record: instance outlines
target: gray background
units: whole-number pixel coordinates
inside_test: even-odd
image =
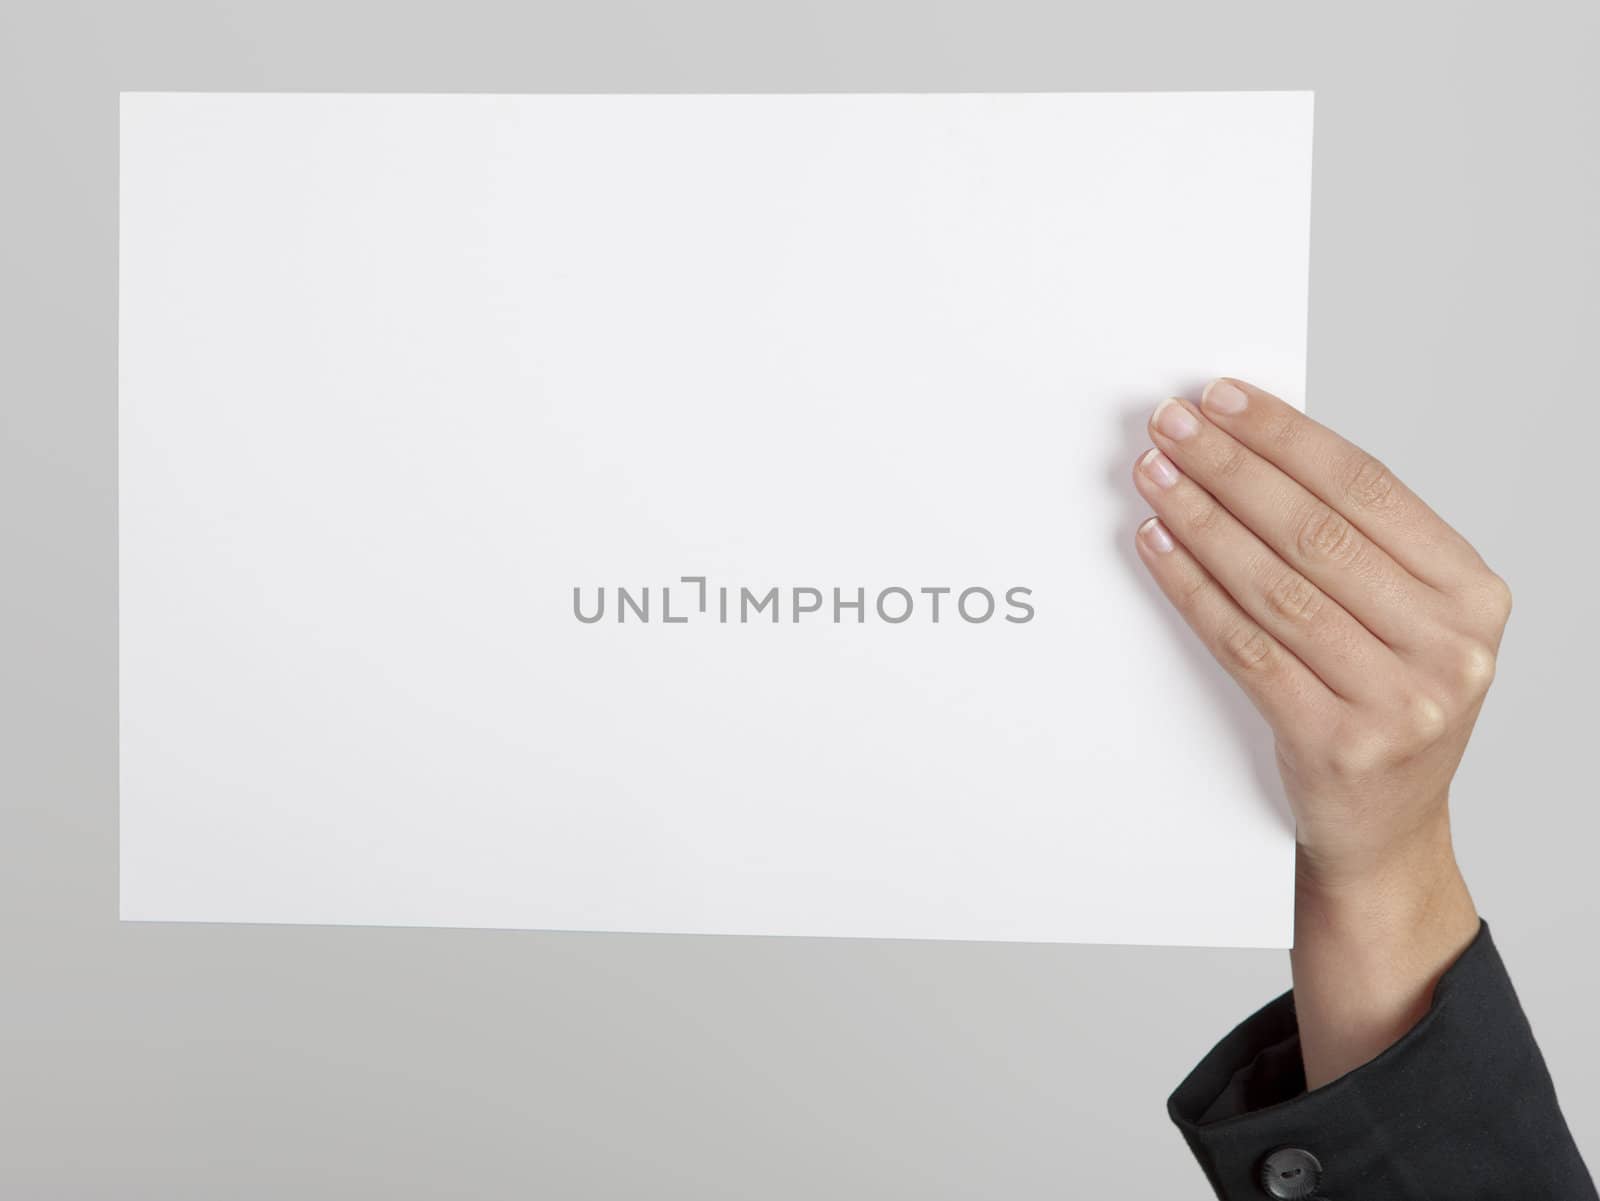
[[[1594,381],[1589,362],[1597,321],[1600,6],[1358,5],[845,1],[523,3],[302,0],[10,3],[0,9],[0,1054],[0,1196],[45,1199],[461,1198],[890,1198],[1201,1197],[1207,1190],[1161,1110],[1168,1089],[1218,1035],[1287,983],[1285,956],[1261,952],[273,927],[119,926],[115,914],[115,350],[116,110],[118,90],[635,91],[1317,89],[1311,400],[1318,415],[1381,454],[1478,544],[1519,595],[1501,673],[1455,792],[1460,851],[1481,910],[1492,919],[1587,1156],[1600,1164],[1600,1040],[1596,1036],[1595,738]]]

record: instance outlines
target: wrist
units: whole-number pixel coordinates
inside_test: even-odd
[[[1441,802],[1424,818],[1404,831],[1390,831],[1378,840],[1356,839],[1312,841],[1302,838],[1297,847],[1296,876],[1297,913],[1308,910],[1335,924],[1355,920],[1370,938],[1373,922],[1409,924],[1464,886],[1454,854],[1447,806]]]
[[[1330,858],[1302,845],[1297,862],[1297,889],[1293,965],[1296,1002],[1308,1088],[1316,1088],[1368,1061],[1405,1034],[1430,1007],[1436,981],[1477,935],[1479,920],[1451,848],[1447,816],[1441,810],[1440,819],[1385,845],[1381,854]]]

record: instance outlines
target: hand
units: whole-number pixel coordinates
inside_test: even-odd
[[[1467,542],[1373,458],[1271,395],[1232,379],[1208,386],[1199,405],[1169,400],[1150,419],[1151,449],[1135,465],[1135,485],[1157,513],[1136,535],[1140,556],[1171,602],[1262,713],[1274,732],[1279,768],[1297,825],[1298,875],[1294,977],[1308,1087],[1316,1087],[1364,1063],[1402,1035],[1428,1009],[1434,984],[1475,935],[1479,924],[1450,848],[1448,790],[1488,689],[1510,604],[1509,591]]]

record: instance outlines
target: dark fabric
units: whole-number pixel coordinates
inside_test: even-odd
[[[1315,1197],[1334,1201],[1596,1201],[1597,1194],[1561,1114],[1551,1081],[1486,924],[1470,947],[1440,980],[1431,1008],[1413,1029],[1376,1059],[1322,1088],[1306,1093],[1292,993],[1273,1001],[1223,1039],[1179,1086],[1168,1102],[1169,1113],[1223,1201],[1259,1201],[1271,1195],[1262,1182],[1262,1165],[1269,1154],[1284,1147],[1308,1150],[1322,1166]]]

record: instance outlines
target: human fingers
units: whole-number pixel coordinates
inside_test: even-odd
[[[1340,696],[1354,700],[1374,694],[1398,666],[1392,652],[1326,594],[1281,559],[1205,490],[1181,472],[1158,448],[1141,457],[1135,468],[1135,484],[1169,531],[1250,616]]]
[[[1428,609],[1438,601],[1435,590],[1412,575],[1350,522],[1289,475],[1182,400],[1165,401],[1149,420],[1150,437],[1175,463],[1291,565],[1329,595],[1385,643],[1410,646],[1420,638]]]
[[[1198,408],[1218,427],[1295,480],[1418,579],[1444,590],[1472,579],[1485,567],[1473,547],[1387,469],[1381,461],[1266,391],[1234,378],[1221,378],[1208,385]]]
[[[1306,722],[1332,723],[1342,704],[1314,673],[1252,619],[1172,534],[1157,516],[1140,525],[1135,541],[1141,558],[1170,602],[1220,664],[1229,673],[1274,729],[1291,729]]]

